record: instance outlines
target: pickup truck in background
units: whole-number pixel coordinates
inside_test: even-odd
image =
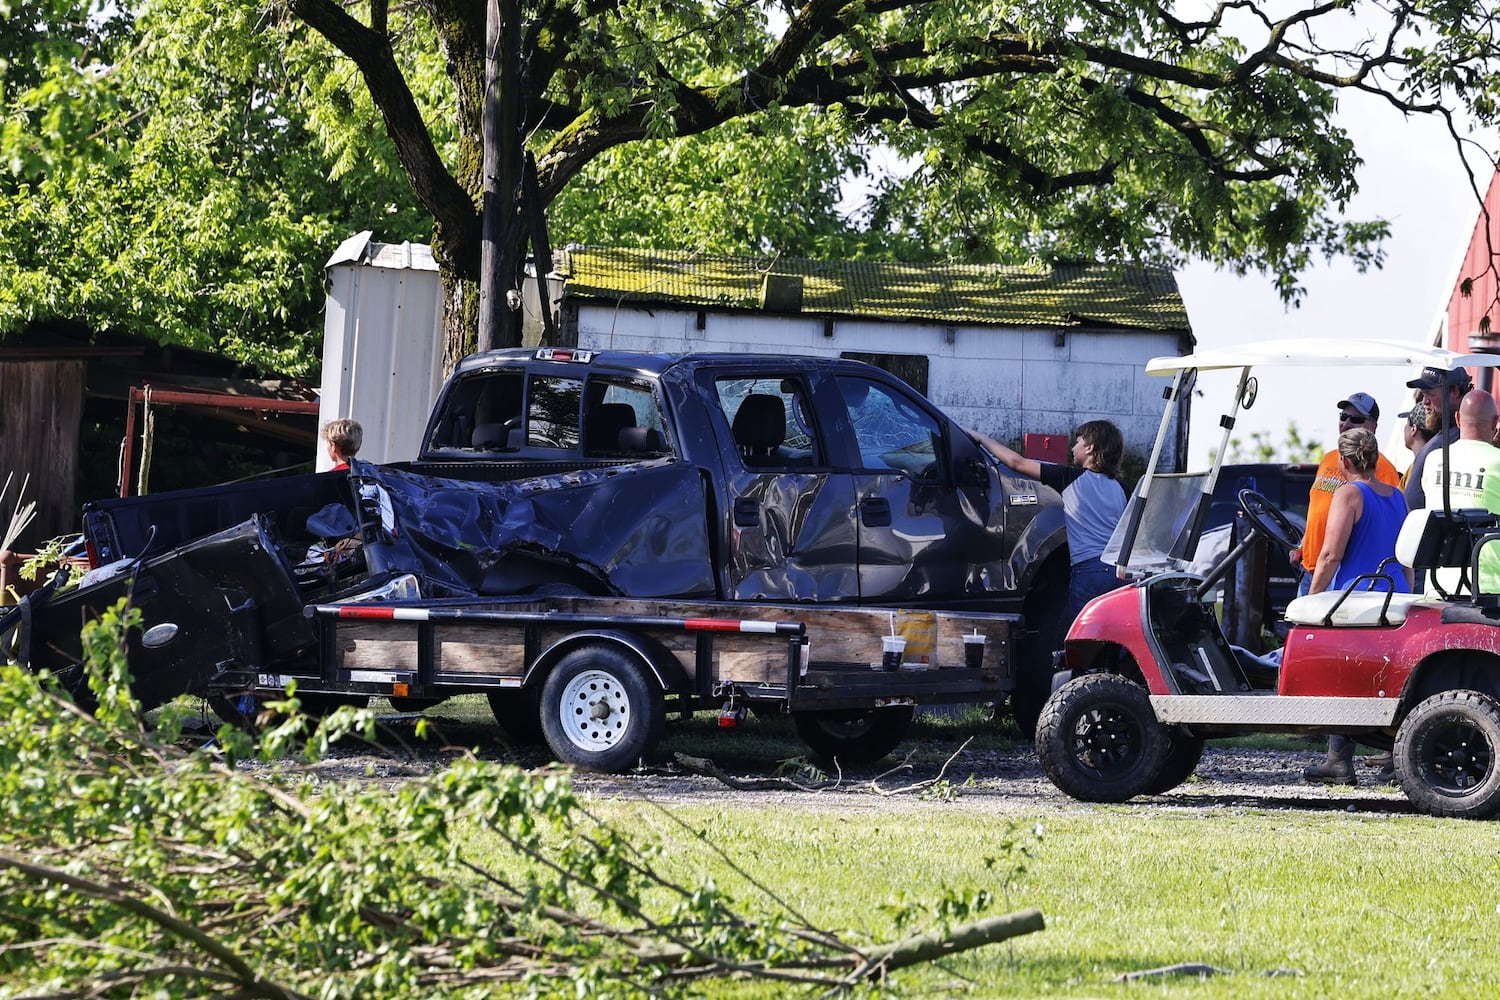
[[[65,670],[77,662],[77,626],[84,616],[128,591],[147,621],[131,662],[138,694],[148,703],[195,691],[221,696],[300,676],[299,689],[332,697],[393,693],[413,706],[504,678],[507,691],[496,711],[515,724],[530,713],[550,668],[535,649],[516,653],[527,662],[439,682],[427,653],[423,677],[354,681],[328,638],[337,608],[355,604],[469,615],[575,613],[607,631],[608,601],[633,602],[634,618],[776,620],[818,616],[824,630],[843,631],[826,612],[859,611],[859,634],[879,639],[868,620],[967,615],[996,627],[984,684],[934,689],[957,674],[941,669],[894,696],[861,678],[864,703],[1010,699],[1021,728],[1029,733],[1051,686],[1051,653],[1063,634],[1068,561],[1060,501],[1055,492],[996,463],[961,427],[893,375],[853,360],[755,355],[655,355],[540,348],[490,352],[463,360],[440,393],[416,460],[379,466],[354,460],[350,470],[87,504],[83,526],[96,571],[74,592],[45,591],[3,623],[30,664]],[[738,693],[750,700],[783,700],[796,715],[798,680],[784,671],[750,695],[703,673],[714,665],[701,659],[673,688],[661,670],[653,683],[704,703]],[[936,663],[959,662],[953,623],[914,629]],[[859,649],[836,660],[867,668],[880,655]],[[564,613],[536,602],[572,602]],[[811,658],[826,644],[813,635]]]

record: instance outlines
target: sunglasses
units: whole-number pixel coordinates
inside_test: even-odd
[[[1345,422],[1356,425],[1364,425],[1368,420],[1366,416],[1344,412],[1341,411],[1339,415],[1341,422]]]

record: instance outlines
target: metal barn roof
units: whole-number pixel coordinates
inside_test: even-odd
[[[569,296],[629,303],[860,317],[887,320],[1006,326],[1075,328],[1088,325],[1156,330],[1189,330],[1188,315],[1170,268],[1081,264],[1019,266],[830,261],[783,257],[735,257],[679,251],[589,247],[574,247],[561,252],[559,271],[566,279]],[[769,281],[791,288],[801,307],[781,308],[767,304]]]

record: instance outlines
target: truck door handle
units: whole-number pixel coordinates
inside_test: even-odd
[[[891,508],[888,499],[881,497],[870,497],[862,500],[859,504],[861,522],[868,527],[886,527],[892,524]]]
[[[742,496],[735,499],[733,506],[733,522],[736,527],[745,528],[760,527],[760,505],[758,499]]]

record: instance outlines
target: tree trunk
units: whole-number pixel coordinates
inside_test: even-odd
[[[476,348],[478,285],[475,280],[462,274],[459,269],[439,260],[439,271],[443,303],[442,317],[443,357],[443,372],[450,373],[462,358],[474,352]]]

